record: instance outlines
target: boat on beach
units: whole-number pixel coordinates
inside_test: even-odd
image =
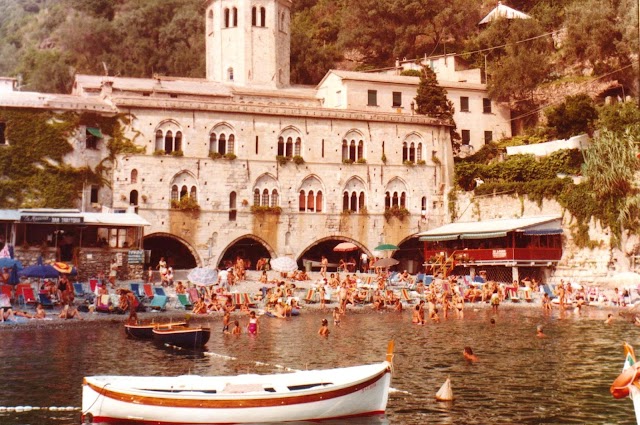
[[[191,375],[171,377],[101,376],[85,377],[83,381],[82,421],[100,423],[215,424],[302,421],[313,421],[385,414],[392,372],[393,342],[391,340],[385,361],[380,363],[323,370],[312,370],[270,375],[202,376]]]
[[[640,425],[640,363],[636,362],[634,350],[631,345],[624,343],[625,360],[621,374],[615,379],[610,388],[610,392],[614,398],[619,399],[629,397],[633,402],[637,425]]]
[[[209,341],[211,332],[210,328],[206,327],[190,327],[184,323],[183,325],[166,327],[160,327],[152,329],[153,340],[161,344],[166,344],[186,348],[199,348],[203,346]]]
[[[125,333],[130,337],[136,339],[154,339],[153,329],[157,329],[170,328],[176,326],[184,326],[188,324],[183,321],[179,322],[159,323],[133,324],[125,323]]]

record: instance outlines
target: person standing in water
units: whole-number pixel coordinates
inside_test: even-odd
[[[258,325],[258,320],[254,311],[250,312],[249,322],[247,326],[247,330],[249,334],[253,335],[257,335],[258,333],[259,326]]]
[[[328,337],[330,333],[330,331],[328,327],[328,323],[327,319],[322,319],[321,324],[321,326],[318,332],[319,335],[323,337]]]

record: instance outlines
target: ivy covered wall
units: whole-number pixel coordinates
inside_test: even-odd
[[[96,114],[69,112],[60,113],[35,109],[0,108],[0,121],[6,124],[5,137],[7,144],[0,147],[0,208],[70,208],[76,206],[84,183],[104,186],[108,181],[108,174],[117,153],[139,153],[140,149],[124,136],[123,125],[127,123],[123,116],[101,116]],[[108,154],[93,169],[89,166],[83,167],[73,167],[64,163],[65,156],[73,152],[73,147],[70,141],[82,125],[100,128],[101,132],[108,138],[107,146]]]

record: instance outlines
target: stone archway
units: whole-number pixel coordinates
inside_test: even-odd
[[[217,261],[217,267],[225,267],[234,262],[237,256],[242,257],[247,265],[247,269],[255,269],[256,262],[261,258],[274,258],[276,255],[275,251],[271,248],[267,242],[260,238],[253,235],[244,235],[229,243],[225,249],[220,254]]]
[[[355,261],[357,270],[360,265],[360,256],[364,251],[371,259],[371,251],[359,242],[346,236],[335,235],[319,239],[315,241],[304,250],[297,259],[299,263],[306,261],[320,262],[322,255],[326,256],[330,264],[336,264],[342,259],[346,261],[352,259]],[[349,252],[337,252],[333,251],[333,247],[342,242],[350,242],[356,245],[359,249]]]
[[[145,250],[151,250],[150,261],[145,267],[155,267],[158,263],[161,257],[165,257],[168,264],[176,269],[191,269],[203,264],[198,254],[188,242],[172,234],[160,232],[146,235],[143,240],[143,246]]]

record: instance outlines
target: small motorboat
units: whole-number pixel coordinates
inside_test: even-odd
[[[153,329],[159,329],[170,328],[174,326],[185,326],[187,323],[183,321],[179,322],[159,323],[136,324],[132,324],[124,323],[125,331],[128,336],[135,339],[154,339]]]
[[[323,370],[310,370],[268,375],[255,374],[213,377],[190,375],[173,377],[137,376],[101,376],[85,377],[83,381],[82,422],[142,424],[215,424],[302,421],[313,421],[385,414],[392,372],[393,344],[391,340],[387,353],[386,360],[381,363]]]
[[[209,340],[211,331],[210,328],[204,327],[189,327],[187,324],[179,326],[163,327],[152,329],[154,341],[164,345],[165,344],[186,348],[199,348],[205,345]]]
[[[625,360],[621,374],[615,379],[610,388],[610,392],[614,398],[619,399],[629,397],[633,402],[637,424],[640,425],[640,363],[636,362],[634,350],[631,345],[624,343]]]

